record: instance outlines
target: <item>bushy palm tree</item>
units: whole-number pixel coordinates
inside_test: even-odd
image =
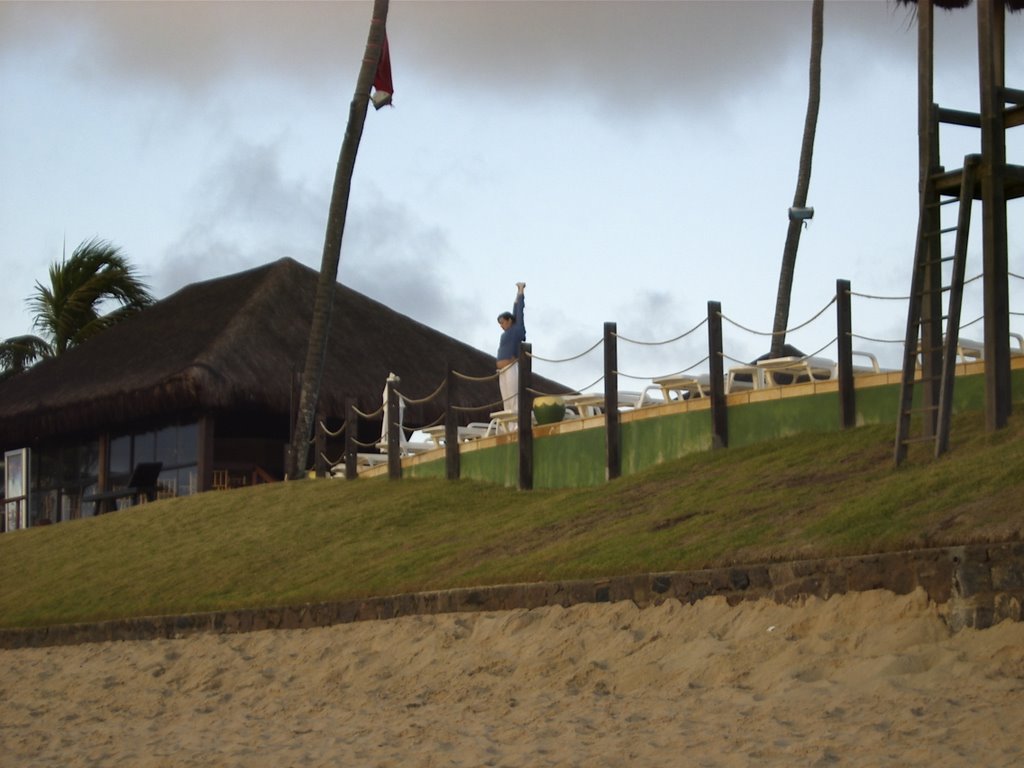
[[[118,248],[105,241],[95,239],[81,243],[70,257],[50,265],[48,286],[38,282],[28,304],[34,316],[33,327],[40,335],[28,335],[9,338],[0,344],[0,379],[19,373],[43,358],[56,356],[86,341],[127,316],[153,303],[154,299],[145,284]],[[115,310],[103,313],[105,306],[110,300],[117,304]]]

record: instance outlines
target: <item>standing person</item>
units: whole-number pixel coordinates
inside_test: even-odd
[[[497,321],[502,330],[496,357],[496,366],[499,377],[499,383],[502,399],[502,409],[515,411],[518,406],[518,357],[520,344],[526,340],[526,333],[524,317],[524,299],[525,282],[518,282],[516,296],[512,312],[503,312],[498,316]]]

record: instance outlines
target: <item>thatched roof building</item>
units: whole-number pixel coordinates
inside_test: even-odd
[[[266,266],[188,286],[93,339],[0,385],[0,445],[14,448],[61,435],[111,430],[120,426],[156,421],[173,413],[183,417],[214,413],[287,421],[298,395],[293,380],[305,357],[318,273],[287,257]],[[322,414],[344,416],[346,398],[356,398],[358,409],[368,413],[380,407],[382,387],[390,371],[401,377],[400,391],[411,399],[425,398],[444,381],[448,365],[467,376],[482,377],[494,374],[494,357],[430,328],[340,284],[336,289],[319,409]],[[460,413],[460,422],[486,419],[487,406],[501,399],[496,380],[461,383],[452,402],[465,407],[484,406],[482,411]],[[408,406],[405,423],[414,427],[439,419],[445,403],[439,398],[429,403]],[[542,379],[535,384],[545,391],[566,392],[566,388]]]

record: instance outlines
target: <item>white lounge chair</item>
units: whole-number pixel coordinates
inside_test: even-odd
[[[760,374],[760,378],[755,378],[755,388],[758,388],[758,382],[763,386],[778,386],[782,384],[776,377],[783,376],[789,376],[792,384],[798,382],[802,379],[809,381],[822,381],[834,378],[837,370],[837,363],[827,358],[808,356],[786,356],[777,358],[765,358],[757,361],[756,366]]]
[[[852,371],[855,376],[858,375],[879,373],[883,372],[878,362],[877,358],[873,353],[854,350],[850,353],[854,358],[861,357],[867,359],[867,365],[852,364]]]

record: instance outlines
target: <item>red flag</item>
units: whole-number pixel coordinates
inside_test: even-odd
[[[393,91],[393,87],[388,40],[385,33],[382,44],[380,57],[373,84],[374,92],[371,97],[376,110],[386,105],[391,104]]]

